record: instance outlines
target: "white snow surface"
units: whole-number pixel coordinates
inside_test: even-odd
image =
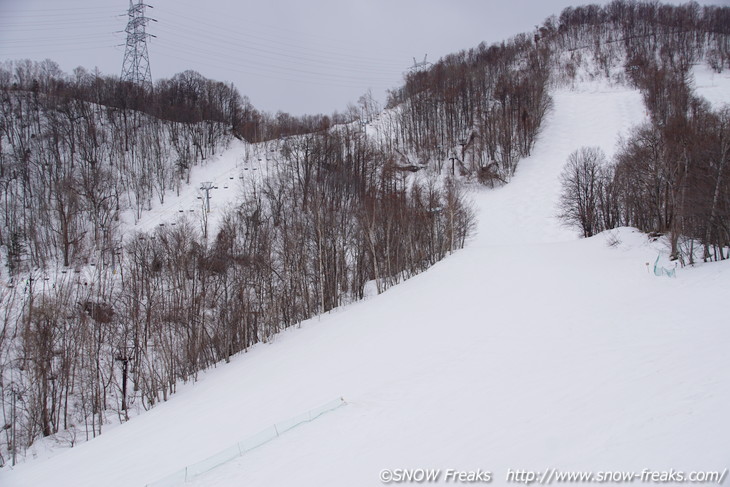
[[[157,198],[152,203],[152,209],[144,212],[136,222],[134,210],[128,210],[121,217],[128,231],[127,236],[133,235],[135,231],[146,232],[153,231],[158,225],[174,225],[182,218],[187,218],[202,225],[202,214],[206,197],[205,192],[201,188],[204,183],[212,183],[209,195],[210,212],[208,216],[209,231],[213,234],[225,211],[240,198],[244,190],[254,182],[259,182],[268,172],[269,159],[265,145],[256,146],[234,139],[229,145],[227,150],[192,168],[188,184],[182,187],[179,194],[172,190],[167,190],[163,204]]]
[[[716,72],[706,65],[701,64],[694,66],[692,71],[693,79],[694,77],[692,86],[697,94],[708,100],[715,108],[723,104],[730,103],[730,95],[727,93],[730,88],[730,70],[725,70],[721,73]]]
[[[532,157],[522,161],[511,184],[496,190],[474,190],[473,196],[478,215],[478,232],[469,244],[428,271],[374,297],[311,320],[202,375],[198,383],[182,385],[172,399],[86,443],[49,458],[0,470],[1,486],[142,486],[201,460],[273,424],[341,396],[349,404],[298,428],[194,480],[195,486],[378,486],[381,468],[430,468],[492,471],[495,485],[505,485],[507,469],[582,471],[721,470],[730,466],[730,365],[727,299],[730,288],[730,261],[677,269],[677,278],[655,277],[647,267],[666,247],[627,227],[582,240],[574,230],[563,228],[554,217],[559,191],[558,176],[569,154],[580,146],[600,146],[610,157],[620,135],[646,117],[640,94],[626,88],[589,84],[576,91],[556,91],[553,108]],[[724,89],[724,101],[730,100],[730,89]]]

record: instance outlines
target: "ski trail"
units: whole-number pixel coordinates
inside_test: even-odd
[[[511,182],[505,186],[491,191],[480,191],[475,198],[479,214],[478,229],[474,244],[480,246],[546,243],[572,240],[578,237],[576,230],[563,227],[556,217],[560,191],[559,176],[571,152],[582,146],[598,146],[610,157],[614,153],[619,134],[624,133],[630,126],[643,118],[644,110],[640,94],[636,91],[620,88],[611,88],[597,84],[584,86],[580,91],[558,91],[553,94],[554,106],[544,122],[542,131],[531,156],[521,161]]]

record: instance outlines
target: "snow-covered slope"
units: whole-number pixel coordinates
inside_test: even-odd
[[[234,139],[226,151],[195,167],[191,171],[189,183],[182,187],[179,194],[171,190],[167,191],[163,205],[156,199],[151,209],[142,213],[141,218],[135,220],[134,210],[129,210],[123,216],[123,220],[130,234],[135,231],[151,231],[161,224],[174,224],[182,217],[190,218],[194,221],[200,221],[206,198],[205,192],[200,187],[205,183],[212,183],[208,202],[210,206],[209,226],[212,230],[216,227],[226,208],[240,198],[242,190],[253,182],[261,180],[267,174],[269,160],[266,144],[253,145]]]
[[[533,156],[520,162],[514,182],[493,191],[483,192],[476,196],[480,211],[477,244],[487,246],[508,246],[544,243],[577,239],[576,231],[561,226],[556,217],[559,192],[559,176],[570,153],[582,146],[597,146],[602,148],[608,157],[612,157],[619,136],[624,134],[633,125],[644,121],[645,113],[640,93],[623,87],[615,88],[599,83],[581,85],[579,89],[572,91],[559,91],[553,95],[555,109],[548,117]]]
[[[54,457],[0,472],[1,486],[142,486],[209,456],[274,423],[343,395],[348,404],[194,480],[199,486],[380,486],[379,473],[384,468],[431,468],[492,471],[495,485],[505,484],[507,469],[614,470],[721,470],[730,466],[729,386],[727,295],[730,284],[730,264],[726,262],[679,270],[677,279],[657,278],[647,269],[663,246],[628,228],[581,241],[553,218],[559,187],[556,179],[569,153],[582,145],[598,145],[611,155],[619,134],[646,116],[638,92],[589,84],[580,90],[555,93],[555,105],[532,157],[522,162],[513,181],[502,189],[473,193],[479,216],[478,234],[469,245],[424,273],[371,299],[307,322],[215,370],[206,372],[199,383],[184,386],[168,401],[95,439]]]

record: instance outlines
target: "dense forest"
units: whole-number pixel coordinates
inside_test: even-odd
[[[729,257],[730,185],[727,172],[730,144],[729,109],[715,111],[691,93],[690,68],[704,62],[719,72],[730,67],[730,7],[673,6],[617,0],[607,5],[570,8],[547,20],[533,32],[447,56],[429,68],[406,73],[403,86],[392,91],[383,112],[368,94],[342,114],[297,117],[259,112],[235,88],[189,71],[155,83],[151,91],[79,68],[67,76],[52,62],[17,61],[0,64],[0,242],[3,260],[0,319],[0,464],[14,464],[35,440],[53,435],[70,444],[99,435],[110,421],[126,421],[130,414],[167,399],[181,381],[195,380],[198,373],[310,317],[363,297],[369,285],[379,292],[423,270],[465,244],[475,222],[463,186],[508,184],[521,158],[530,155],[551,104],[550,89],[597,77],[641,89],[651,122],[635,129],[610,162],[595,148],[576,148],[564,171],[563,218],[589,235],[624,224],[670,236],[673,256],[691,261],[696,244],[706,260]],[[226,212],[219,227],[209,229],[191,216],[148,233],[133,232],[123,224],[122,213],[139,219],[152,205],[188,185],[193,167],[211,162],[234,138],[277,155],[269,160],[267,179],[247,186],[237,205]],[[378,118],[377,130],[362,130]]]

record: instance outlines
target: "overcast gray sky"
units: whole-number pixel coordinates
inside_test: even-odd
[[[404,73],[416,57],[420,62],[427,53],[429,62],[459,50],[475,47],[482,41],[492,43],[532,29],[552,13],[558,15],[564,7],[579,3],[568,0],[361,0],[260,0],[255,2],[242,0],[149,0],[148,16],[158,20],[148,26],[148,32],[156,36],[148,44],[152,76],[156,80],[191,68],[212,79],[231,82],[260,109],[273,112],[280,110],[295,114],[340,112],[369,89],[382,101],[386,90],[400,85]],[[79,65],[91,70],[97,66],[104,74],[120,74],[124,48],[128,0],[0,0],[0,60],[28,58],[38,60],[49,58],[57,62],[66,73]]]

